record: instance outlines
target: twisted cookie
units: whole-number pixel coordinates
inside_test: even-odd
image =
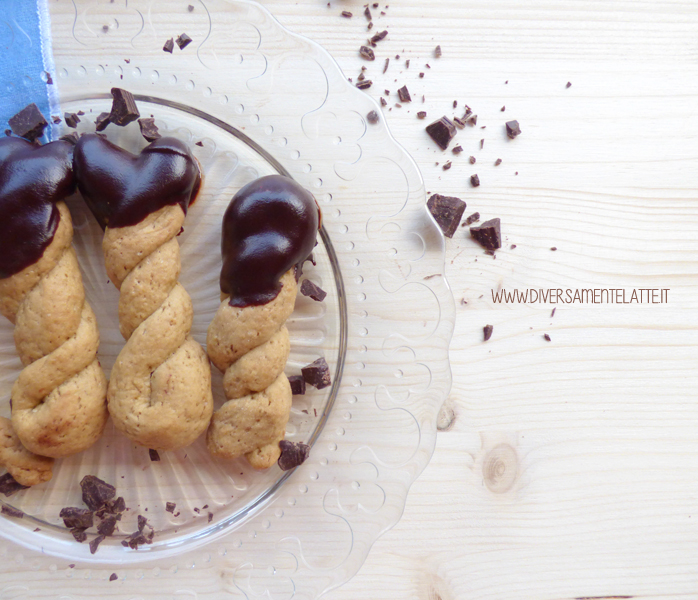
[[[259,179],[242,188],[233,198],[224,216],[222,245],[223,261],[220,283],[224,299],[208,329],[207,348],[210,359],[224,374],[224,390],[228,400],[214,415],[207,434],[207,447],[212,454],[228,458],[244,455],[254,468],[263,469],[272,466],[280,456],[279,442],[283,440],[290,412],[292,395],[289,382],[283,371],[290,351],[289,334],[284,324],[293,311],[297,290],[296,269],[307,257],[314,247],[320,220],[319,209],[312,195],[290,179],[279,176],[267,176]]]
[[[83,135],[77,143],[74,160],[79,189],[91,210],[105,230],[103,249],[108,276],[120,291],[119,320],[121,333],[127,341],[120,353],[112,370],[108,390],[108,408],[116,427],[137,444],[159,450],[171,450],[191,444],[206,428],[213,410],[209,362],[203,349],[190,335],[193,317],[192,301],[178,280],[181,267],[177,237],[181,231],[188,206],[197,193],[200,185],[200,171],[188,148],[175,138],[161,138],[150,144],[137,157],[97,135]]]
[[[12,389],[12,426],[23,446],[32,453],[50,457],[63,457],[85,450],[100,437],[108,416],[105,400],[106,380],[96,356],[99,342],[99,336],[94,313],[85,300],[84,289],[75,253],[71,246],[73,230],[69,211],[62,200],[75,190],[72,163],[73,146],[70,142],[59,141],[38,147],[18,138],[5,138],[0,141],[0,312],[15,325],[14,336],[16,348],[24,367]]]
[[[53,459],[33,454],[24,448],[13,429],[11,420],[0,417],[0,466],[4,466],[7,470],[18,483],[25,486],[33,486],[50,480],[52,476]]]

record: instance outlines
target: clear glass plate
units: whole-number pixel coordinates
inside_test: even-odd
[[[295,398],[287,437],[313,443],[310,459],[292,473],[252,471],[243,461],[225,462],[209,458],[201,441],[152,463],[147,452],[128,443],[109,426],[103,439],[90,451],[58,463],[52,483],[19,493],[7,501],[30,515],[21,520],[0,519],[0,535],[29,549],[28,553],[7,540],[0,548],[3,583],[14,578],[29,590],[38,584],[18,575],[17,555],[41,576],[35,580],[58,579],[58,590],[74,590],[76,579],[91,578],[90,595],[109,589],[109,574],[117,572],[122,593],[165,596],[220,597],[221,590],[238,597],[314,598],[348,580],[362,564],[374,540],[399,520],[409,487],[431,457],[435,441],[437,413],[451,386],[447,353],[456,311],[444,275],[443,237],[425,209],[425,191],[417,166],[390,135],[383,120],[369,125],[365,115],[379,106],[348,82],[330,56],[317,45],[282,28],[266,11],[253,2],[216,0],[76,2],[51,5],[56,73],[54,80],[62,111],[85,111],[77,131],[93,131],[93,118],[110,107],[110,88],[118,85],[136,94],[142,116],[154,116],[161,130],[190,142],[205,171],[205,185],[186,222],[180,240],[183,259],[182,282],[193,297],[196,316],[194,334],[201,343],[218,302],[220,218],[232,194],[252,178],[274,172],[287,173],[314,193],[322,208],[324,226],[315,264],[305,274],[330,293],[322,304],[300,296],[290,323],[293,350],[287,373],[294,373],[319,356],[325,356],[335,372],[333,388]],[[135,514],[146,515],[158,531],[154,543],[134,551],[123,548],[118,537],[104,542],[93,557],[85,544],[76,544],[57,518],[61,506],[80,505],[79,480],[88,472],[115,484],[131,509],[119,528],[125,535],[135,530]],[[68,202],[76,224],[75,240],[90,302],[97,312],[102,340],[99,354],[107,374],[123,342],[117,329],[117,292],[107,281],[100,252],[101,232],[77,196]],[[0,385],[5,401],[18,370],[9,323],[0,324]],[[145,145],[135,123],[126,128],[108,127],[107,137],[134,151]],[[163,42],[184,32],[194,41],[171,55],[162,51]],[[164,511],[165,501],[176,501],[178,517]],[[214,389],[220,402],[220,376],[215,376]]]

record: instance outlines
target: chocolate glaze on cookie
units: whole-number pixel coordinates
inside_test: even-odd
[[[280,279],[285,272],[304,261],[314,248],[320,223],[320,210],[313,196],[292,179],[278,175],[271,175],[255,180],[238,191],[233,198],[224,215],[222,243],[223,266],[220,279],[221,290],[230,296],[229,304],[238,307],[267,304],[277,296],[281,288]]]
[[[74,156],[74,167],[80,192],[102,228],[113,228],[135,225],[151,214],[164,207],[179,204],[185,213],[197,194],[201,184],[201,174],[197,163],[186,144],[172,137],[161,137],[150,144],[137,156],[96,134],[86,134],[81,137],[76,146]]]
[[[73,193],[75,186],[72,164],[73,144],[66,141],[57,141],[41,146],[37,146],[23,139],[15,137],[0,138],[0,278],[10,277],[39,260],[46,248],[53,239],[60,217],[55,204]]]

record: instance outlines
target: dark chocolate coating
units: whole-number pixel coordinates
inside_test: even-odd
[[[198,192],[201,181],[200,171],[197,163],[186,144],[174,138],[163,137],[152,142],[138,155],[134,155],[97,134],[82,135],[75,148],[74,157],[74,167],[79,190],[102,228],[114,228],[134,225],[142,221],[150,214],[166,206],[179,204],[185,213]]]
[[[73,193],[75,186],[72,164],[73,144],[66,141],[57,141],[41,146],[36,146],[26,140],[15,137],[3,137],[0,141],[0,278],[10,277],[39,260],[54,237],[61,216],[55,204]]]
[[[280,279],[285,272],[304,261],[314,248],[320,223],[320,210],[313,196],[292,179],[278,175],[271,175],[255,180],[238,191],[233,198],[225,213],[223,221],[222,249],[223,263],[220,280],[221,291],[231,296],[229,302],[232,306],[241,307],[266,304],[275,298],[281,289]]]

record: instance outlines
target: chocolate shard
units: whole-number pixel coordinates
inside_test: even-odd
[[[477,174],[473,174],[470,178],[470,182],[472,187],[478,187],[480,186],[480,182],[479,177]]]
[[[59,517],[63,519],[65,527],[69,529],[77,528],[80,529],[86,529],[93,526],[93,512],[87,509],[76,507],[65,507],[59,512]]]
[[[327,293],[318,286],[311,281],[307,279],[302,282],[300,289],[301,294],[319,302],[323,301],[327,294]]]
[[[278,466],[285,471],[292,469],[300,465],[308,458],[310,450],[309,445],[302,443],[291,442],[286,440],[279,441],[279,446],[281,450],[281,454],[278,460]]]
[[[346,18],[350,18],[354,15],[349,11],[342,11],[341,14],[341,16]]]
[[[453,120],[458,127],[462,129],[466,126],[466,122],[461,119],[458,117],[454,117]]]
[[[107,502],[106,505],[110,513],[117,515],[125,511],[126,507],[125,501],[123,497],[118,497],[116,500]]]
[[[491,251],[495,251],[501,247],[501,242],[500,219],[496,218],[487,221],[478,226],[472,227],[470,229],[471,236],[485,249]]]
[[[164,52],[173,53],[174,44],[174,40],[175,39],[171,38],[165,42],[163,46],[163,50]]]
[[[470,156],[469,159],[470,164],[475,164],[476,162],[476,157],[472,156]]]
[[[543,336],[546,341],[550,342],[551,340],[551,339],[550,335],[546,333],[547,334],[543,334],[545,335]]]
[[[390,59],[386,57],[382,73],[385,74],[387,71],[389,64]]]
[[[42,136],[44,130],[48,123],[35,103],[31,103],[9,119],[9,125],[12,131],[16,135],[33,142]]]
[[[176,39],[176,43],[180,49],[181,51],[193,41],[192,38],[185,33],[183,33]]]
[[[7,516],[17,518],[23,518],[24,512],[18,509],[8,505],[3,505],[1,509],[0,508],[0,513]]]
[[[150,526],[148,522],[147,518],[142,515],[138,515],[137,517],[138,525],[138,531],[139,533],[143,533],[145,528]]]
[[[106,538],[106,536],[102,535],[98,535],[98,536],[91,540],[89,543],[90,550],[91,554],[95,554],[97,551],[98,547]]]
[[[464,151],[463,150],[462,146],[458,145],[452,149],[452,152],[457,155],[458,154],[459,154]]]
[[[387,102],[384,97],[380,97],[380,102],[383,107],[387,106]]]
[[[331,379],[329,367],[324,357],[322,357],[312,363],[301,369],[302,375],[306,383],[319,389],[323,389],[331,384]]]
[[[166,512],[174,513],[174,511],[176,507],[176,503],[172,502],[166,502],[166,506],[165,508]]]
[[[152,142],[162,137],[159,133],[158,127],[155,125],[154,118],[139,118],[138,123],[140,128],[141,134],[148,142]]]
[[[362,90],[364,90],[370,88],[372,84],[372,80],[364,80],[356,84],[356,87]]]
[[[433,194],[429,199],[427,203],[427,207],[446,237],[452,238],[458,227],[464,211],[466,207],[466,203],[459,198],[455,197],[444,196],[440,194]]]
[[[453,138],[457,134],[456,128],[452,121],[445,116],[427,126],[426,129],[427,133],[442,150],[446,150]]]
[[[368,5],[366,5],[364,12],[364,14],[369,22],[372,18],[372,17],[370,9]]]
[[[469,225],[480,220],[480,214],[479,212],[475,212],[467,217],[465,220],[464,225]]]
[[[382,41],[388,34],[388,32],[389,31],[385,30],[381,32],[374,35],[370,40],[371,43],[375,45],[378,42]],[[399,58],[399,55],[398,57],[395,58]]]
[[[570,88],[572,85],[572,83],[568,81],[566,85],[566,88]]]
[[[110,122],[118,126],[124,126],[138,119],[140,116],[135,100],[132,94],[126,90],[114,87],[111,91],[113,99],[112,107],[110,115]]]
[[[160,457],[158,451],[155,449],[149,449],[149,456],[151,461],[154,462],[158,462],[160,461]]]
[[[110,113],[102,112],[95,121],[96,131],[100,132],[104,130],[109,124],[111,122],[110,117]]]
[[[370,48],[366,46],[361,46],[359,52],[360,56],[365,59],[370,61],[374,61],[375,59],[375,55],[374,51]]]
[[[306,384],[305,380],[302,375],[293,375],[288,377],[289,382],[291,387],[292,395],[304,395],[306,391]]]
[[[411,102],[411,96],[406,85],[399,89],[398,90],[398,96],[401,102]]]
[[[98,524],[97,529],[98,533],[105,536],[112,536],[116,528],[117,520],[118,520],[116,515],[108,515]]]
[[[77,128],[77,124],[81,121],[79,117],[76,113],[64,113],[64,118],[66,126],[73,128]]]
[[[92,475],[86,475],[80,483],[82,491],[82,497],[83,501],[90,509],[94,511],[102,507],[107,501],[112,499],[116,495],[116,491],[115,487]]]
[[[419,111],[418,113],[417,111],[417,116],[419,119],[423,119],[426,118],[427,114],[427,112],[425,111]]]
[[[497,158],[494,164],[494,166],[498,166],[502,163],[502,159],[501,158]]]
[[[112,573],[109,578],[109,582],[114,581],[118,579],[118,577],[116,573]]]
[[[82,543],[86,541],[87,537],[87,536],[86,532],[84,528],[74,528],[70,530],[70,531],[74,538],[77,542]]]
[[[521,135],[521,130],[518,121],[512,120],[505,123],[507,135],[510,139],[515,139],[520,133]]]
[[[440,58],[442,55],[442,50],[440,45],[437,45],[434,51],[434,55],[436,58]]]
[[[484,341],[488,341],[491,337],[493,332],[493,326],[491,325],[487,325],[483,327]]]
[[[377,112],[378,111],[372,110],[367,115],[367,121],[371,124],[377,124],[379,120],[379,116]]]
[[[0,493],[7,497],[11,496],[17,492],[29,488],[20,484],[14,479],[10,473],[6,473],[0,477]]]

